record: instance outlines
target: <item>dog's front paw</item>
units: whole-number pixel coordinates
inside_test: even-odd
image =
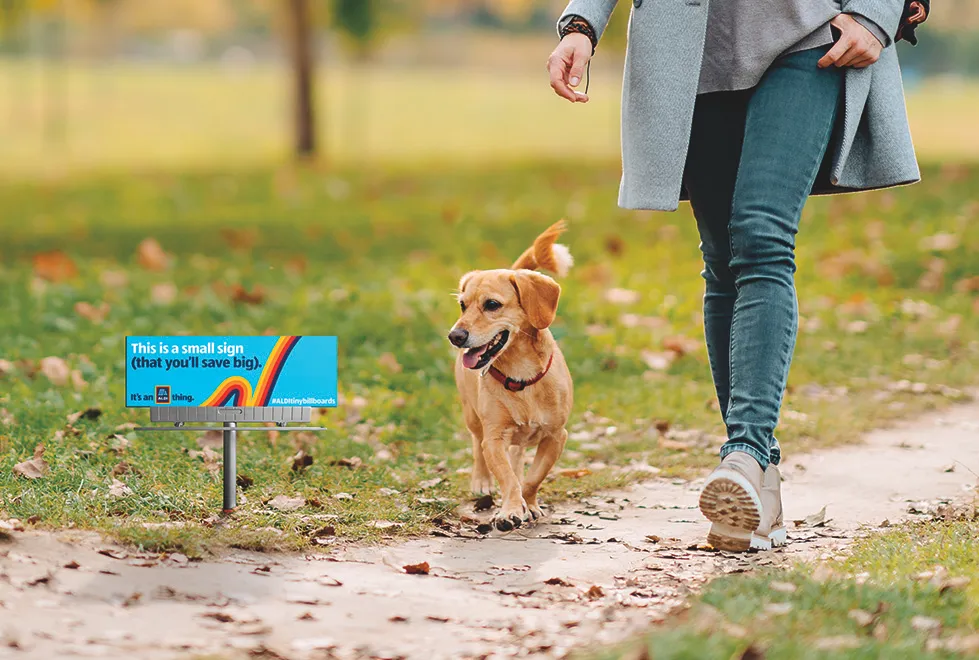
[[[471,478],[471,492],[475,495],[480,496],[492,494],[493,486],[493,479],[491,475],[487,474],[485,475],[474,473]]]
[[[528,508],[531,519],[536,522],[546,516],[540,505],[536,501],[532,503],[528,503]]]
[[[514,505],[503,504],[492,520],[494,525],[499,531],[510,531],[515,528],[520,527],[522,523],[527,522],[530,518],[530,513],[525,501],[521,498],[518,504]]]

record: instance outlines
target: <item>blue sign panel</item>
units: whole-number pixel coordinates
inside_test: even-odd
[[[126,338],[126,407],[180,406],[249,407],[333,407],[337,405],[338,371],[337,337],[331,336],[264,336],[230,337],[193,336],[161,337],[134,336]]]

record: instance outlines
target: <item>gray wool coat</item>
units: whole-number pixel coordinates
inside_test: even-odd
[[[622,176],[618,201],[621,208],[675,211],[681,199],[687,199],[682,182],[705,39],[709,0],[632,0],[622,98]],[[880,26],[889,36],[878,61],[864,69],[847,68],[844,79],[845,112],[841,112],[827,157],[826,175],[813,186],[814,195],[882,188],[916,182],[921,179],[909,130],[899,64],[892,37],[897,33],[904,4],[902,0],[842,0],[842,12],[862,15]],[[571,0],[561,19],[574,13],[588,20],[600,38],[618,0]]]

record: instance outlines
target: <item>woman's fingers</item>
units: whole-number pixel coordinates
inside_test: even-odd
[[[548,60],[548,70],[550,78],[550,84],[553,90],[560,96],[567,99],[572,102],[576,102],[576,94],[568,85],[565,79],[568,71],[568,63],[555,51]]]
[[[838,65],[839,61],[853,45],[850,39],[844,34],[824,56],[817,63],[820,68],[825,68],[834,65]]]

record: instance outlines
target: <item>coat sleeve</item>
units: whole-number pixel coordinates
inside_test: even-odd
[[[842,12],[849,14],[855,14],[866,18],[878,26],[886,36],[887,40],[883,45],[887,46],[891,45],[898,32],[904,7],[904,0],[842,0]]]
[[[597,39],[600,40],[618,0],[571,0],[558,22],[557,26],[558,32],[571,16],[576,15],[585,19],[595,31]]]

